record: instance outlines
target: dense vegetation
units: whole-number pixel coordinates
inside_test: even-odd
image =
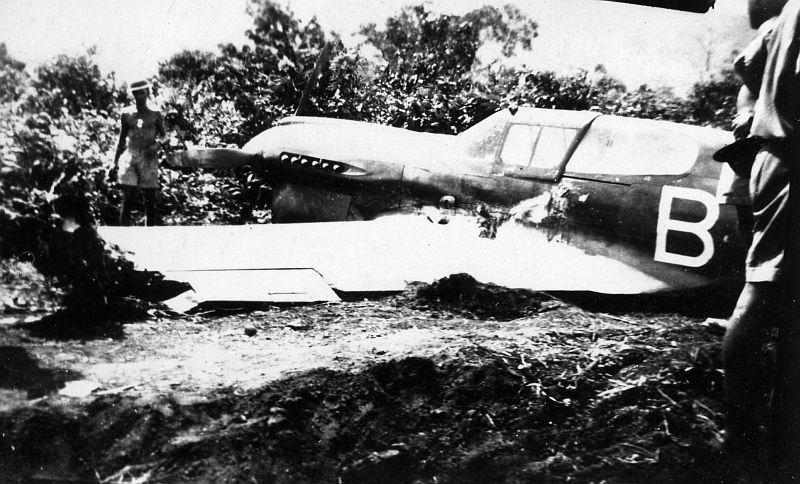
[[[734,106],[737,83],[729,70],[697,85],[685,99],[666,89],[640,86],[631,90],[599,67],[593,72],[580,71],[571,75],[515,70],[503,62],[522,50],[535,50],[537,24],[511,5],[500,9],[485,7],[463,15],[440,15],[420,6],[406,8],[382,25],[363,26],[360,45],[346,46],[336,34],[328,35],[316,21],[302,22],[270,0],[257,0],[250,5],[254,24],[247,33],[250,43],[242,46],[220,45],[218,52],[183,51],[162,62],[158,74],[153,77],[155,103],[165,113],[170,133],[163,154],[189,146],[238,146],[282,117],[294,113],[316,66],[320,71],[319,81],[307,93],[304,113],[375,122],[430,132],[457,133],[500,108],[516,104],[550,108],[584,110],[726,127]],[[3,257],[29,257],[44,271],[62,275],[76,272],[93,274],[92,292],[118,286],[112,279],[98,284],[97,273],[105,268],[102,245],[95,245],[93,256],[67,257],[74,248],[63,241],[83,240],[93,224],[114,224],[120,196],[106,178],[116,139],[120,109],[127,103],[126,86],[115,84],[113,76],[98,69],[90,51],[78,57],[59,56],[28,74],[23,63],[11,58],[0,43],[0,252]],[[165,223],[244,223],[268,221],[269,187],[258,173],[243,169],[220,176],[163,170],[159,211]],[[489,62],[478,51],[487,42],[498,46],[499,57]]]

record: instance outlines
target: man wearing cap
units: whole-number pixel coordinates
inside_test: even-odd
[[[123,199],[119,225],[130,225],[133,198],[137,189],[142,192],[145,202],[146,222],[148,226],[156,225],[156,196],[159,185],[158,174],[158,141],[166,136],[162,113],[148,108],[147,101],[150,91],[150,85],[145,81],[138,81],[131,84],[130,89],[135,101],[135,107],[126,108],[123,112],[121,122],[120,135],[114,160],[114,171],[118,171],[118,183],[122,186]]]

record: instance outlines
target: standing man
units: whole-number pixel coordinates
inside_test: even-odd
[[[158,152],[158,141],[164,138],[166,134],[162,113],[148,108],[147,102],[150,92],[150,85],[145,81],[138,81],[131,84],[130,89],[135,101],[135,108],[128,108],[122,113],[120,135],[114,160],[114,171],[118,171],[118,183],[122,186],[123,199],[120,217],[120,225],[125,226],[130,225],[133,198],[137,189],[141,191],[145,200],[146,222],[147,226],[156,226],[156,198],[159,187]],[[122,157],[122,169],[118,168]]]
[[[753,74],[758,81],[750,136],[760,138],[764,141],[751,170],[750,191],[753,207],[753,239],[746,261],[746,281],[723,342],[727,413],[726,446],[738,474],[736,482],[764,482],[765,477],[774,482],[796,482],[800,477],[800,320],[798,310],[800,267],[800,209],[800,57],[800,0],[748,0],[751,25],[756,28],[772,17],[777,16],[770,33],[763,38],[763,67]],[[778,327],[778,353],[776,374],[763,375],[761,354],[767,331],[772,327]],[[760,418],[770,391],[772,391],[772,421],[766,436],[762,434]]]

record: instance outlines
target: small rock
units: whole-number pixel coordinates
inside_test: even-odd
[[[346,484],[360,482],[372,482],[391,483],[408,482],[405,478],[411,469],[415,467],[415,459],[403,449],[391,449],[381,452],[373,452],[364,458],[357,460],[343,469],[342,482]]]
[[[59,391],[59,394],[67,397],[80,398],[88,397],[94,391],[102,386],[99,382],[87,380],[75,380],[73,381],[69,381],[65,383],[65,387]]]
[[[286,327],[295,331],[304,331],[308,330],[312,327],[311,326],[300,320],[294,320],[296,321],[291,321],[287,323],[286,322]]]
[[[270,416],[267,422],[268,427],[276,429],[280,428],[284,428],[288,425],[289,421],[284,415],[279,414],[275,414]]]

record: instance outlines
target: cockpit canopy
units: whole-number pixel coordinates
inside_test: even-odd
[[[477,174],[491,174],[543,179],[555,179],[564,173],[579,177],[587,175],[622,176],[676,176],[688,173],[697,160],[703,143],[722,145],[729,141],[729,134],[718,130],[681,125],[669,122],[628,118],[583,111],[563,111],[529,108],[522,108],[513,115],[508,109],[498,112],[458,135],[458,144],[464,157],[461,169]]]

